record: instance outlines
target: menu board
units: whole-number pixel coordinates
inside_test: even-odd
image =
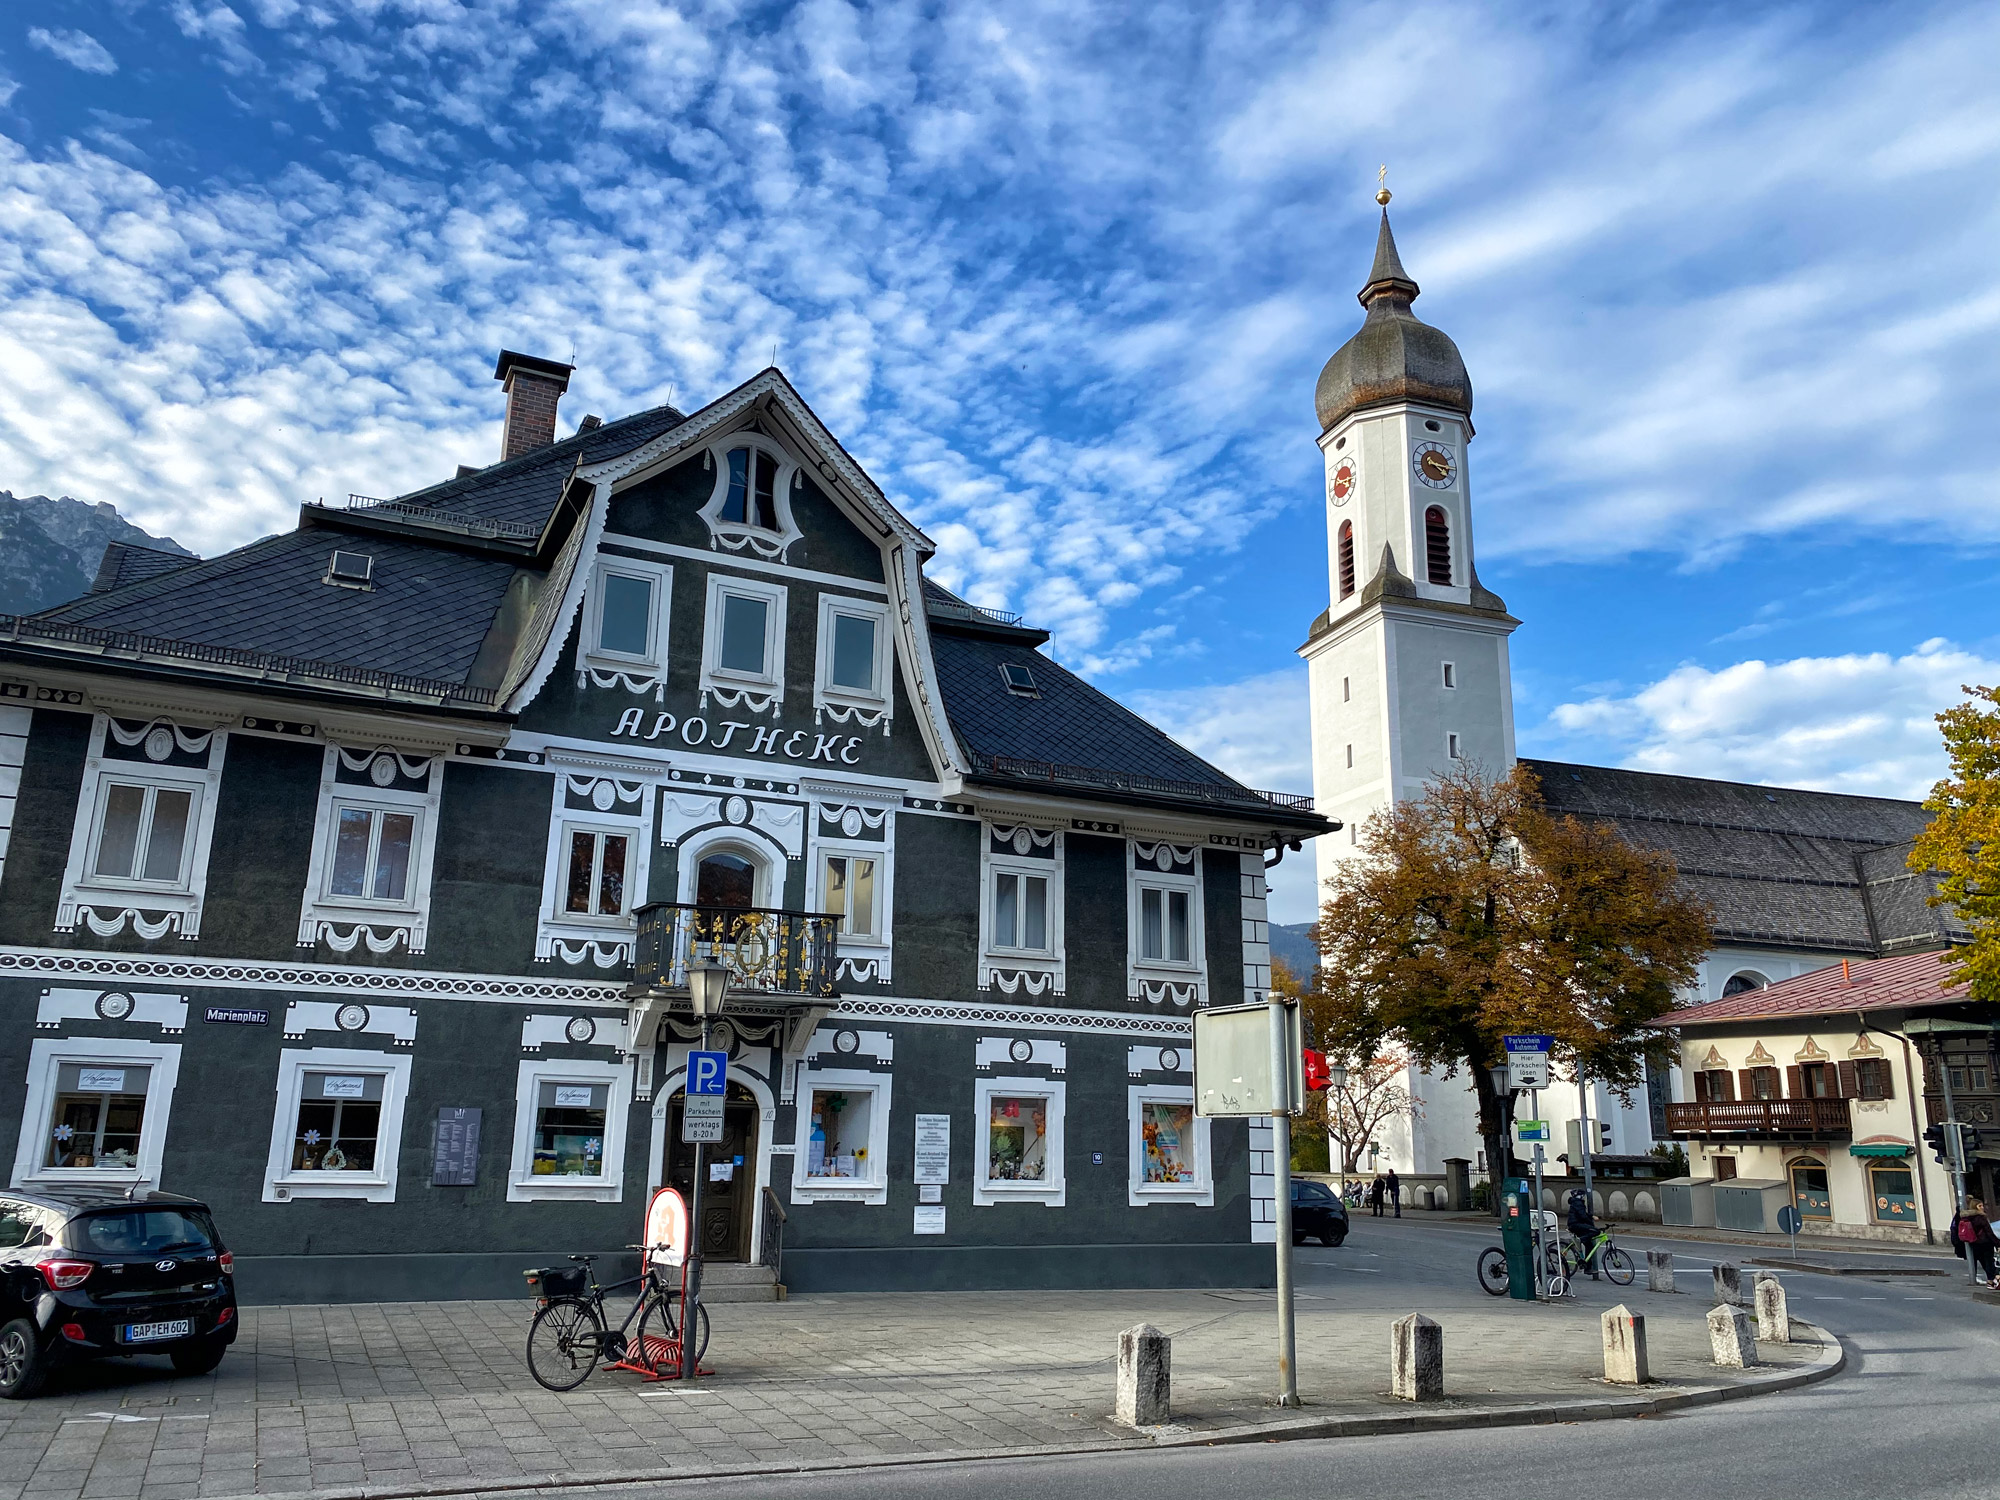
[[[917,1114],[915,1120],[914,1181],[918,1184],[944,1184],[949,1182],[950,1136],[950,1116],[946,1114]]]
[[[433,1186],[470,1186],[475,1184],[482,1110],[477,1107],[441,1107],[438,1113],[434,1157]]]

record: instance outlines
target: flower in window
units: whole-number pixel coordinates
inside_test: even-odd
[[[65,1123],[55,1127],[54,1136],[57,1141],[67,1143],[73,1139],[75,1133],[73,1127]]]

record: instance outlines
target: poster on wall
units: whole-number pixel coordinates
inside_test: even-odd
[[[914,1182],[920,1185],[941,1185],[949,1182],[950,1133],[950,1116],[946,1114],[918,1114],[915,1118]]]
[[[434,1156],[433,1186],[475,1186],[482,1110],[477,1107],[446,1107],[438,1110]]]
[[[946,1230],[945,1206],[940,1205],[919,1205],[914,1208],[914,1222],[913,1231],[917,1234],[944,1234]]]

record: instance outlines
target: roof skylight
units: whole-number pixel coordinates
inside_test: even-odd
[[[1007,692],[1018,696],[1040,698],[1040,692],[1030,669],[1022,664],[1001,664],[1000,670]]]

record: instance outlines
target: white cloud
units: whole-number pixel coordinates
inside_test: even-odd
[[[118,72],[118,63],[109,51],[95,38],[80,30],[51,30],[39,26],[28,29],[27,38],[30,43],[83,72],[100,75],[110,75]]]
[[[1946,641],[1930,640],[1900,658],[1884,653],[1798,658],[1782,662],[1744,661],[1717,671],[1689,664],[1633,694],[1600,696],[1556,707],[1544,732],[1559,737],[1567,754],[1607,753],[1631,769],[1858,794],[1921,799],[1947,768],[1935,715],[1963,698],[1963,685],[2000,683],[2000,663]]]

